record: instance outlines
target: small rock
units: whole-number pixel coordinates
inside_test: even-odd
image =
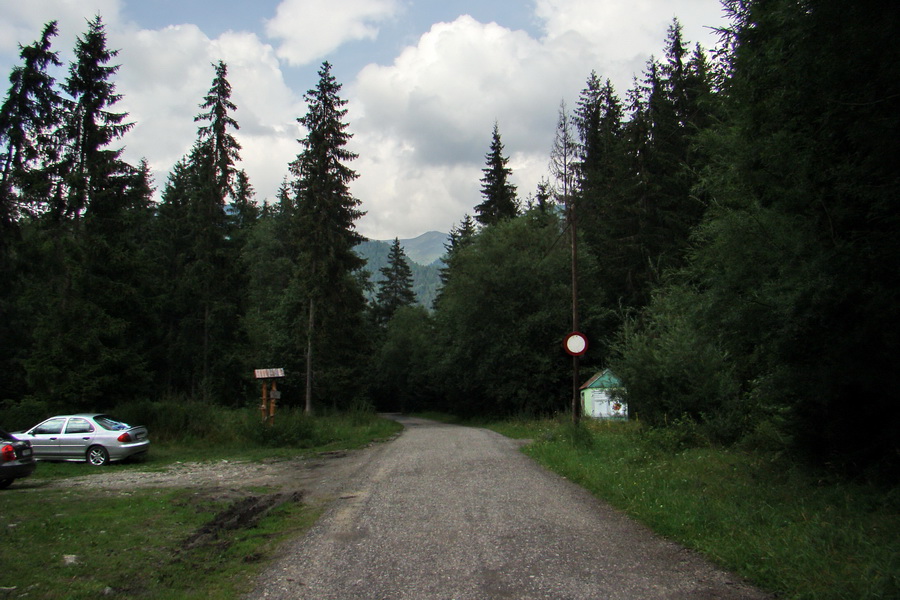
[[[80,563],[79,559],[77,555],[63,555],[63,561],[64,565],[69,566],[76,565]]]

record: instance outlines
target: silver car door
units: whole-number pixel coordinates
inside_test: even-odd
[[[59,440],[59,452],[60,458],[68,458],[85,459],[87,448],[93,443],[94,427],[87,419],[79,417],[70,417]]]
[[[26,438],[31,442],[35,458],[58,458],[59,454],[59,439],[64,425],[66,421],[65,417],[50,418],[28,431]]]

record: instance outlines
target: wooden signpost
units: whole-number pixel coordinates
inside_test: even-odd
[[[273,425],[277,401],[281,400],[281,394],[277,387],[277,380],[285,377],[284,368],[276,368],[272,369],[255,369],[255,378],[262,381],[262,402],[260,407],[263,424]]]

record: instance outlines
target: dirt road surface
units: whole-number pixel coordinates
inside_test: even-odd
[[[564,479],[550,473],[519,452],[517,442],[486,430],[446,425],[408,417],[397,417],[407,428],[398,439],[334,461],[312,485],[319,498],[332,497],[322,518],[306,535],[283,546],[281,557],[264,572],[247,600],[483,600],[502,599],[605,600],[624,599],[759,600],[769,597],[682,547],[662,539]]]

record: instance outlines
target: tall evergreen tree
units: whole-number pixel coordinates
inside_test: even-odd
[[[198,142],[205,146],[203,155],[211,162],[209,186],[220,203],[224,204],[226,197],[233,193],[233,185],[238,172],[235,165],[240,159],[240,145],[229,129],[239,130],[239,126],[232,114],[238,108],[231,100],[231,86],[227,79],[227,65],[221,60],[214,65],[215,75],[210,89],[199,108],[205,111],[194,118],[195,122],[207,122],[198,129]]]
[[[89,22],[87,31],[79,37],[63,89],[69,96],[59,136],[65,145],[58,168],[58,203],[51,215],[55,220],[40,234],[48,238],[41,281],[33,280],[30,293],[39,296],[29,300],[33,314],[33,347],[25,362],[31,389],[54,401],[105,402],[116,394],[128,394],[145,387],[149,378],[144,360],[146,307],[142,294],[142,259],[139,246],[146,237],[138,229],[144,226],[149,197],[146,175],[120,159],[122,149],[109,148],[133,126],[125,121],[127,114],[112,110],[120,99],[112,79],[119,67],[107,65],[118,53],[107,48],[103,22],[98,16]]]
[[[109,214],[114,215],[120,207],[121,193],[134,171],[120,159],[123,150],[107,147],[133,127],[133,123],[125,123],[126,113],[118,113],[111,110],[122,97],[115,92],[115,84],[111,79],[119,69],[119,65],[107,65],[119,52],[107,47],[105,28],[99,15],[88,23],[88,30],[78,38],[74,51],[75,59],[71,64],[63,89],[70,97],[63,129],[66,145],[61,165],[66,194],[64,216],[77,218],[88,209],[103,219]]]
[[[508,158],[503,155],[504,147],[502,143],[498,125],[495,121],[492,133],[492,139],[489,152],[485,155],[486,167],[482,169],[483,173],[481,193],[484,198],[483,202],[475,207],[476,219],[479,223],[486,226],[493,225],[502,220],[515,217],[518,213],[519,209],[515,186],[508,181],[513,171],[508,167]]]
[[[621,255],[622,239],[626,236],[622,229],[627,209],[624,205],[628,180],[627,164],[624,143],[624,110],[608,78],[603,84],[596,74],[592,72],[578,102],[574,117],[579,136],[579,220],[586,242],[597,255],[602,257],[601,268],[605,273],[602,287],[610,290],[613,283],[622,278],[611,272],[621,268],[625,258]],[[611,305],[616,305],[624,290],[610,296]]]
[[[398,238],[394,238],[388,257],[388,262],[386,266],[381,268],[380,272],[383,278],[379,283],[379,289],[376,300],[376,314],[379,321],[385,323],[389,321],[400,307],[412,305],[416,299],[413,287],[413,280],[412,271],[408,263],[407,258]]]
[[[57,21],[52,21],[45,25],[40,40],[26,47],[20,47],[20,54],[23,64],[14,68],[9,78],[11,86],[0,109],[0,236],[4,244],[10,241],[14,223],[21,214],[45,203],[50,191],[47,167],[55,160],[56,144],[50,140],[59,123],[61,99],[55,88],[55,80],[49,73],[49,68],[62,66],[57,53],[51,50],[51,41],[57,34]]]
[[[358,176],[346,163],[358,157],[346,147],[352,135],[347,132],[345,100],[338,95],[342,87],[331,73],[331,64],[324,62],[318,73],[319,83],[305,95],[308,108],[306,115],[297,119],[308,133],[300,142],[302,149],[290,166],[294,179],[294,198],[292,234],[297,244],[297,277],[302,278],[307,311],[306,330],[306,376],[305,411],[312,412],[313,370],[319,323],[330,318],[344,321],[360,316],[364,305],[362,291],[352,274],[366,263],[352,249],[366,239],[355,230],[355,221],[364,214],[359,208],[361,202],[350,193],[349,184]],[[329,347],[335,351],[336,343]]]
[[[55,159],[55,144],[50,144],[50,136],[58,127],[60,98],[48,69],[62,65],[55,52],[51,51],[51,40],[57,33],[56,21],[46,24],[40,40],[20,49],[21,65],[14,68],[9,77],[11,86],[0,108],[0,278],[4,283],[0,289],[0,399],[21,396],[25,388],[25,378],[21,358],[29,343],[29,322],[16,304],[21,292],[21,270],[28,267],[21,258],[21,220],[25,217],[39,213],[48,199],[50,177],[48,167]]]
[[[201,398],[205,401],[237,402],[241,392],[241,345],[246,340],[241,315],[246,299],[246,280],[241,272],[240,253],[248,230],[255,218],[252,187],[245,173],[237,168],[240,147],[231,130],[240,129],[232,114],[237,109],[232,100],[226,65],[221,61],[214,65],[215,73],[210,89],[199,106],[201,111],[193,120],[198,123],[197,138],[189,153],[175,166],[163,191],[159,212],[157,263],[164,274],[159,286],[161,293],[162,355],[157,357],[167,391]],[[229,211],[225,206],[230,196],[232,201]]]
[[[665,271],[683,266],[692,230],[700,221],[707,205],[696,193],[705,158],[695,152],[698,136],[710,123],[715,104],[710,73],[700,50],[689,60],[680,24],[675,19],[669,29],[666,44],[666,60],[661,63],[654,58],[649,59],[643,78],[629,93],[629,110],[631,117],[624,126],[621,137],[625,162],[608,164],[620,173],[621,182],[610,190],[613,202],[603,218],[610,226],[608,239],[591,235],[596,250],[610,252],[608,289],[625,308],[644,307]]]
[[[728,4],[736,18],[728,105],[729,126],[720,128],[711,141],[716,164],[706,182],[718,199],[703,230],[693,272],[708,292],[702,323],[731,356],[751,398],[766,404],[772,423],[781,423],[800,449],[815,460],[842,466],[855,476],[867,469],[884,469],[896,480],[900,467],[898,442],[900,378],[892,360],[900,350],[898,287],[900,247],[896,233],[900,224],[900,173],[895,164],[900,151],[900,58],[895,38],[900,22],[900,7],[895,3],[775,0]]]
[[[435,309],[441,301],[443,290],[451,276],[456,258],[457,254],[474,240],[477,233],[477,227],[474,221],[470,215],[466,214],[459,224],[453,226],[450,230],[448,242],[444,245],[446,251],[442,260],[443,265],[440,269],[439,275],[441,286],[434,301]]]

